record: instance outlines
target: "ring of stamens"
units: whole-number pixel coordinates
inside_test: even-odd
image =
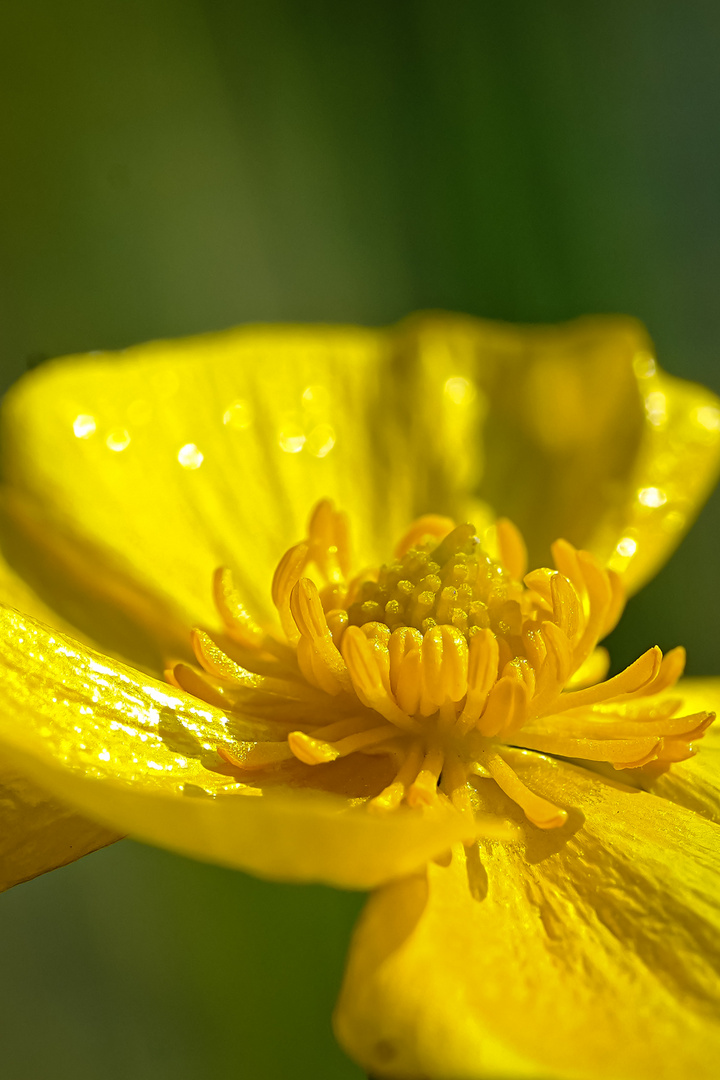
[[[247,612],[229,570],[217,571],[214,594],[237,660],[200,630],[191,637],[199,667],[177,664],[168,674],[173,683],[231,712],[263,722],[263,738],[217,749],[225,763],[245,776],[261,777],[272,769],[331,764],[353,755],[386,755],[394,762],[394,779],[366,803],[372,813],[387,813],[404,804],[417,809],[443,799],[465,815],[472,840],[476,784],[494,782],[541,829],[560,827],[568,811],[525,785],[504,755],[509,746],[562,757],[612,763],[616,769],[651,767],[660,770],[695,753],[694,745],[714,718],[712,714],[679,715],[681,701],[654,697],[674,684],[684,666],[684,651],[650,649],[621,673],[603,682],[607,662],[597,643],[617,623],[624,601],[620,579],[589,554],[560,539],[552,547],[555,568],[527,572],[524,540],[509,520],[500,520],[484,544],[473,526],[430,515],[414,523],[399,544],[393,562],[351,578],[348,519],[323,500],[310,518],[308,537],[282,556],[271,589],[285,641],[258,625]]]

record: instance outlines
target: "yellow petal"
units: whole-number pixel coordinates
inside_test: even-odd
[[[697,815],[657,798],[526,752],[512,761],[529,785],[569,807],[568,824],[550,835],[525,824],[526,845],[493,844],[467,858],[462,847],[455,848],[451,864],[385,887],[371,899],[355,935],[334,1024],[342,1045],[371,1075],[409,1080],[479,1080],[483,1078],[551,1077],[579,1080],[672,1080],[685,1075],[713,1080],[720,1048],[720,917],[717,902],[717,856],[720,828]],[[497,797],[491,787],[482,788],[490,802]]]
[[[53,797],[20,772],[10,762],[0,760],[0,891],[75,860],[118,839],[118,834],[103,828]]]
[[[211,577],[218,566],[230,566],[254,617],[269,615],[272,571],[284,549],[304,535],[311,506],[326,495],[352,507],[354,535],[361,559],[369,549],[373,562],[385,556],[414,512],[398,487],[389,512],[374,495],[384,488],[389,461],[377,441],[379,378],[384,334],[352,328],[249,328],[175,342],[160,342],[126,351],[122,356],[77,357],[46,366],[14,387],[4,405],[5,473],[13,495],[42,508],[47,532],[80,537],[101,555],[103,570],[159,596],[187,623],[216,623]]]
[[[440,513],[484,527],[495,512],[509,517],[528,538],[532,563],[546,565],[550,542],[560,535],[617,561],[632,588],[665,557],[689,523],[715,472],[720,442],[717,401],[708,391],[655,374],[648,339],[637,322],[618,318],[587,319],[556,328],[521,328],[455,316],[420,316],[387,331],[324,327],[253,327],[45,365],[22,380],[8,396],[3,411],[5,470],[21,534],[29,528],[40,547],[58,541],[68,559],[81,538],[78,572],[90,565],[93,588],[113,587],[113,602],[128,605],[158,635],[158,622],[213,623],[215,618],[210,581],[216,566],[230,566],[253,616],[267,615],[271,572],[281,552],[303,535],[309,509],[320,497],[333,497],[351,513],[358,563],[383,561],[396,538],[418,514]],[[152,596],[162,599],[162,621]]]
[[[113,661],[8,609],[0,609],[0,759],[60,800],[108,828],[193,856],[277,879],[321,881],[348,888],[368,888],[418,868],[463,834],[462,817],[449,809],[420,815],[407,809],[382,819],[366,811],[358,799],[318,789],[289,788],[278,781],[263,788],[236,782],[217,753],[219,745],[231,750],[243,740],[264,734],[262,727],[221,711]],[[321,767],[306,767],[320,786]],[[366,758],[370,770],[380,759]]]
[[[458,518],[483,518],[477,499],[517,525],[530,546],[530,565],[548,565],[549,546],[559,535],[607,560],[612,555],[630,590],[637,588],[669,554],[690,523],[716,478],[720,453],[720,402],[709,390],[663,375],[654,361],[652,344],[640,323],[625,317],[592,317],[555,327],[518,327],[451,316],[417,317],[406,324],[405,352],[414,354],[415,368],[405,355],[403,371],[412,373],[396,394],[405,398],[404,411],[416,418],[434,416],[436,449],[418,481],[425,494],[423,505]],[[482,447],[475,441],[481,431]],[[464,502],[464,515],[456,508]]]

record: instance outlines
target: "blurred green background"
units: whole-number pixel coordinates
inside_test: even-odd
[[[714,1],[471,2],[280,0],[6,0],[0,13],[0,361],[3,386],[49,356],[213,329],[248,320],[392,321],[419,307],[441,307],[518,321],[556,321],[587,312],[628,312],[646,321],[666,369],[720,389],[720,75],[720,9]],[[107,1080],[360,1077],[333,1044],[328,1021],[348,936],[363,898],[326,889],[272,886],[126,842],[3,896],[0,902],[0,1075],[9,1080]],[[651,644],[689,646],[691,673],[719,673],[718,632],[720,502],[715,497],[672,562],[631,605],[612,642],[616,664],[626,663]]]

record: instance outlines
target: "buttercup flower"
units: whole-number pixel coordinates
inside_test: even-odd
[[[8,887],[127,834],[182,852],[280,880],[313,880],[351,888],[376,888],[355,934],[334,1022],[341,1043],[372,1075],[401,1078],[560,1077],[711,1077],[720,1051],[720,914],[717,900],[720,806],[717,739],[711,726],[720,693],[718,681],[681,681],[684,651],[651,648],[611,679],[601,641],[620,617],[626,591],[638,587],[670,553],[714,479],[720,448],[720,406],[710,393],[660,373],[642,328],[628,319],[582,320],[559,329],[518,329],[456,317],[427,316],[388,331],[256,328],[50,364],[23,380],[8,396],[4,414],[5,607],[1,609],[0,788],[3,816],[0,885]]]

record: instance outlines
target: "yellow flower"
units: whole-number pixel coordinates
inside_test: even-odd
[[[676,683],[685,656],[650,648],[625,671],[604,682],[608,658],[596,645],[620,615],[625,589],[635,589],[668,556],[714,479],[720,448],[720,408],[712,394],[659,373],[643,330],[629,319],[583,320],[560,329],[516,329],[454,316],[412,319],[395,330],[257,328],[48,364],[9,394],[4,411],[5,546],[18,575],[5,566],[1,627],[0,775],[3,815],[0,886],[7,887],[128,833],[177,851],[282,880],[314,880],[351,888],[377,888],[356,931],[335,1020],[341,1043],[372,1075],[403,1078],[712,1076],[720,1047],[720,917],[716,896],[720,805],[717,737],[708,729],[720,692],[717,681]]]

